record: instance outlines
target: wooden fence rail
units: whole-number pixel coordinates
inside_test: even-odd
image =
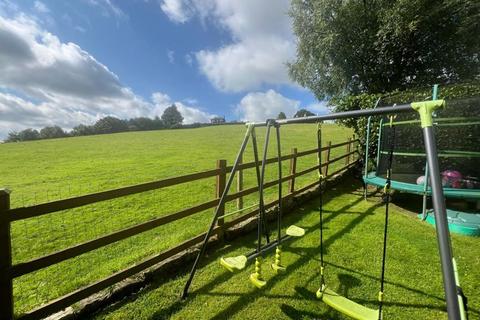
[[[13,298],[13,279],[50,266],[158,227],[216,207],[226,182],[226,178],[232,167],[227,165],[226,160],[218,160],[216,169],[161,180],[54,201],[26,207],[10,208],[10,192],[0,188],[0,320],[12,319],[14,315]],[[36,217],[46,214],[79,207],[99,202],[203,179],[216,176],[215,199],[108,234],[28,261],[12,265],[10,224],[14,221]],[[203,240],[205,234],[201,234],[170,249],[164,251],[137,264],[47,303],[20,316],[20,319],[38,319],[59,311],[89,296],[113,285],[156,264],[198,244]],[[345,142],[336,144],[329,143],[320,150],[325,153],[322,170],[327,177],[333,176],[355,165],[353,154],[358,153],[358,139],[352,138]],[[314,149],[298,152],[295,147],[290,154],[281,157],[281,161],[291,160],[289,175],[282,177],[281,182],[289,182],[288,193],[285,198],[294,196],[318,185],[318,180],[295,191],[295,182],[296,178],[318,170],[318,165],[297,172],[297,163],[299,158],[317,153],[319,149]],[[227,202],[236,200],[238,209],[243,209],[243,197],[258,191],[258,186],[243,189],[243,170],[255,168],[254,161],[240,164],[237,180],[237,191],[227,196]],[[229,221],[219,220],[213,233],[221,237],[225,230],[258,214],[258,208]],[[346,153],[330,160],[331,149],[346,146]],[[345,158],[345,165],[333,173],[327,173],[330,165]],[[264,183],[264,189],[278,185],[279,179]],[[278,199],[265,204],[268,209],[278,204]],[[278,163],[278,157],[266,159],[267,164]],[[219,214],[225,214],[224,206]]]

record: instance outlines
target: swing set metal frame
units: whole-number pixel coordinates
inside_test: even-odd
[[[458,291],[450,235],[447,219],[445,201],[440,175],[437,149],[435,135],[432,125],[432,113],[437,109],[445,107],[445,100],[432,100],[421,102],[414,102],[410,104],[397,105],[373,109],[358,110],[335,113],[319,116],[315,116],[278,120],[268,120],[267,122],[247,123],[247,130],[224,190],[221,197],[210,226],[207,232],[203,243],[193,265],[182,294],[183,299],[187,298],[189,289],[200,262],[205,253],[207,245],[220,214],[219,208],[224,204],[240,163],[241,158],[246,148],[250,136],[255,137],[255,132],[255,128],[267,126],[267,129],[274,125],[278,131],[281,126],[293,124],[318,123],[328,120],[335,120],[349,118],[356,118],[380,115],[393,115],[401,113],[415,112],[419,113],[431,181],[432,197],[436,223],[436,235],[440,258],[445,296],[449,320],[462,320],[465,316]],[[278,243],[270,247],[268,243],[262,247],[261,242],[262,224],[267,234],[264,209],[262,204],[263,200],[260,196],[258,224],[258,238],[256,251],[250,257],[259,256],[267,250],[266,246],[270,249],[282,242],[282,237],[277,238]],[[258,186],[260,190],[264,187],[258,167],[256,165]],[[258,152],[255,138],[253,138],[255,163],[258,163]]]

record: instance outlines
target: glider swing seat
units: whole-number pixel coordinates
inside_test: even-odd
[[[416,111],[420,116],[427,158],[431,173],[432,195],[434,207],[439,218],[437,222],[437,241],[439,248],[447,310],[449,319],[456,320],[466,320],[466,300],[461,292],[455,262],[452,251],[447,221],[444,196],[439,173],[439,167],[435,136],[432,126],[432,113],[437,109],[445,106],[445,100],[434,100],[401,105],[394,108],[386,107],[375,109],[350,111],[325,115],[281,120],[269,120],[265,123],[247,123],[247,130],[211,223],[193,265],[188,279],[185,284],[182,295],[183,300],[187,297],[189,288],[197,270],[201,259],[204,255],[209,239],[214,233],[214,229],[220,216],[219,209],[226,201],[235,173],[238,169],[240,161],[250,137],[252,142],[259,196],[257,226],[257,245],[255,251],[249,254],[233,257],[224,257],[220,259],[220,264],[231,272],[244,269],[249,261],[255,260],[255,271],[250,276],[250,281],[258,288],[264,287],[266,283],[261,272],[263,253],[276,248],[275,261],[271,266],[277,272],[285,271],[285,267],[281,262],[281,246],[283,242],[294,237],[302,236],[306,232],[301,228],[292,225],[287,229],[286,234],[282,236],[281,232],[282,204],[282,183],[280,140],[280,133],[279,129],[281,125],[301,123],[317,123],[318,163],[318,171],[320,190],[319,202],[320,222],[320,275],[321,285],[316,294],[318,298],[334,309],[352,318],[364,320],[381,320],[383,304],[389,209],[392,172],[392,162],[395,137],[395,128],[393,124],[390,136],[390,149],[388,153],[388,168],[386,172],[386,180],[383,186],[385,207],[385,216],[382,261],[380,281],[380,290],[378,296],[378,309],[373,309],[366,307],[336,293],[326,285],[325,278],[324,248],[323,241],[323,193],[325,178],[322,174],[321,145],[321,130],[320,123],[325,120],[366,117],[380,115],[389,115]],[[266,159],[271,127],[275,128],[277,137],[278,171],[278,187],[277,236],[275,241],[270,242],[267,226],[263,193]],[[258,166],[259,162],[255,131],[255,127],[267,126],[261,171]],[[262,233],[266,239],[266,244],[262,245]]]
[[[275,249],[275,259],[271,266],[276,273],[285,271],[286,267],[281,264],[281,259],[282,251],[281,247],[282,243],[292,238],[304,236],[305,232],[302,228],[292,225],[287,228],[286,235],[282,235],[282,214],[283,210],[282,199],[282,171],[280,133],[280,127],[275,120],[267,120],[266,125],[266,134],[262,161],[260,165],[255,128],[254,124],[248,124],[245,136],[221,197],[209,229],[193,267],[191,277],[187,282],[182,297],[186,297],[189,285],[197,267],[199,260],[204,253],[208,239],[213,232],[213,230],[218,220],[248,209],[248,208],[228,213],[220,216],[219,209],[226,202],[226,198],[233,181],[235,174],[239,167],[239,163],[250,139],[252,144],[258,189],[259,198],[258,205],[257,228],[257,242],[256,249],[252,252],[248,254],[231,257],[222,257],[219,264],[231,272],[239,271],[245,268],[248,262],[255,260],[255,270],[250,276],[250,280],[258,289],[263,287],[267,284],[262,275],[262,258],[265,253],[271,250]],[[270,241],[268,226],[266,219],[266,211],[264,201],[264,190],[265,170],[267,162],[268,147],[270,142],[271,127],[275,128],[276,133],[278,164],[278,199],[277,222],[277,236],[274,241]],[[262,233],[267,243],[262,246]],[[256,207],[257,203],[256,205],[249,207],[250,208]]]

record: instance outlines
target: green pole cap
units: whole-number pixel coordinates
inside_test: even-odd
[[[445,108],[446,105],[445,100],[441,99],[443,100],[435,100],[429,101],[415,102],[411,103],[411,107],[418,112],[420,116],[421,126],[423,128],[427,127],[431,127],[433,124],[432,116],[432,112],[440,108]]]

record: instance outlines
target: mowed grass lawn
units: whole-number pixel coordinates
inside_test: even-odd
[[[0,187],[7,187],[12,190],[11,199],[12,207],[20,207],[134,184],[147,182],[215,168],[217,159],[226,159],[231,165],[246,131],[244,125],[192,129],[126,133],[7,144],[0,145],[0,161],[2,168]],[[215,177],[207,179],[46,215],[12,223],[12,247],[14,264],[27,261],[112,232],[214,199]],[[211,219],[213,209],[198,214],[133,237],[19,278],[14,281],[15,311],[19,314],[134,264],[140,260],[164,250],[205,231]],[[282,151],[287,154],[295,146],[299,151],[316,148],[316,125],[297,125],[282,128]],[[346,141],[352,134],[351,130],[332,124],[324,124],[323,139],[335,143]],[[317,162],[313,155],[298,160],[298,171],[311,167]],[[245,189],[255,185],[254,170],[246,170],[245,175]],[[297,188],[316,180],[316,172],[297,180]],[[276,166],[270,166],[267,171],[267,181],[276,178]],[[264,127],[257,130],[260,150],[263,148]],[[245,198],[246,207],[257,202],[256,194]],[[332,151],[332,158],[345,153],[345,146]],[[249,145],[244,161],[252,161],[251,145]],[[267,190],[267,200],[275,197],[275,187]],[[330,168],[331,172],[344,165],[344,161],[340,161]],[[273,157],[276,146],[274,139],[268,153]],[[289,164],[287,160],[283,164],[284,173],[288,174]],[[235,203],[230,203],[228,209],[233,209]]]
[[[306,229],[306,236],[284,244],[283,262],[287,267],[287,273],[275,275],[269,265],[274,260],[274,252],[267,254],[264,261],[264,274],[268,284],[261,290],[255,288],[248,280],[249,274],[254,271],[252,263],[240,272],[232,274],[221,267],[217,260],[222,256],[245,254],[254,248],[256,233],[252,233],[216,250],[212,250],[202,264],[193,283],[188,301],[180,301],[179,295],[187,278],[189,265],[179,271],[176,280],[160,277],[139,293],[107,308],[91,318],[100,319],[347,319],[315,298],[315,293],[319,286],[319,224],[318,201],[314,200],[304,205],[284,219],[285,226],[293,223]],[[377,308],[385,208],[377,195],[363,201],[361,185],[358,181],[348,180],[341,185],[326,192],[324,210],[324,237],[327,285],[337,292],[371,308]],[[391,204],[388,242],[384,312],[384,319],[447,319],[440,265],[434,228],[418,220],[413,213]],[[458,265],[463,291],[469,297],[470,319],[478,319],[480,306],[480,239],[452,234],[452,243]]]

